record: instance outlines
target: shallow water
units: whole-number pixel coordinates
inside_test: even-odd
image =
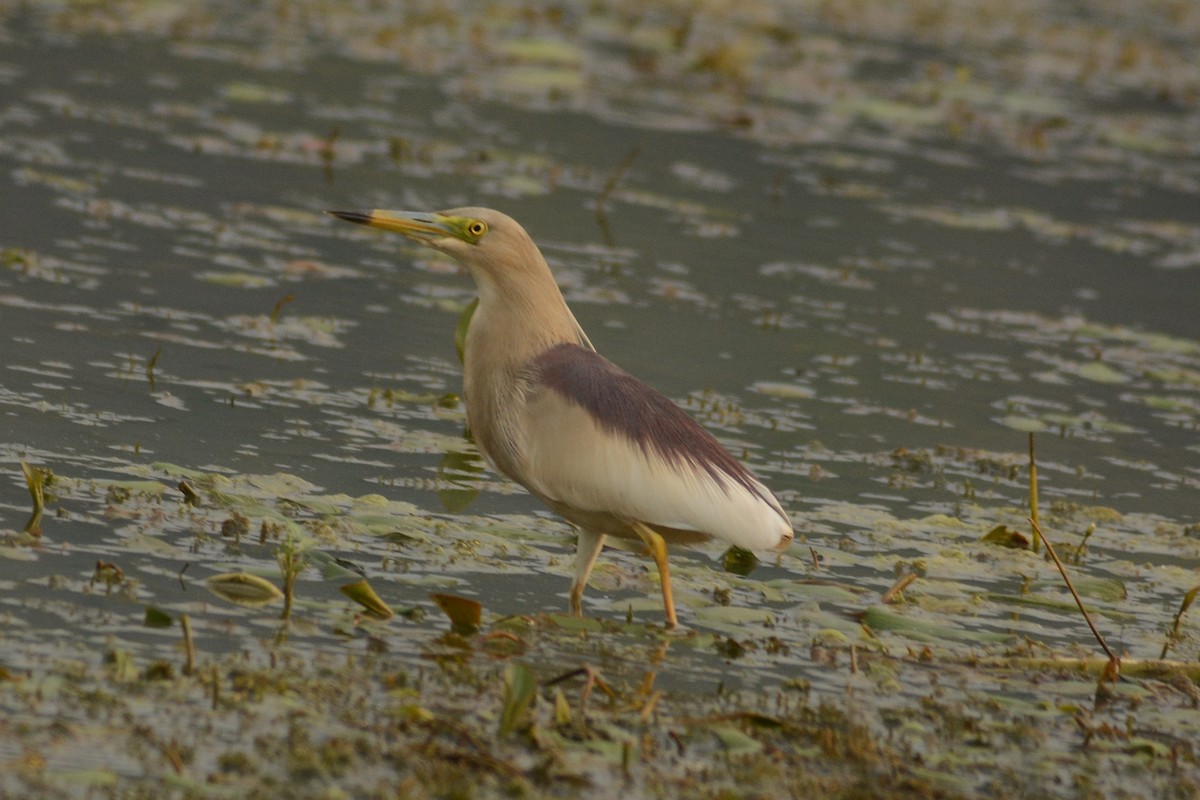
[[[0,228],[0,459],[11,479],[0,490],[6,669],[35,672],[56,658],[96,663],[114,645],[141,658],[177,658],[178,631],[143,626],[146,606],[192,617],[201,654],[261,652],[280,631],[276,613],[233,606],[204,591],[206,577],[245,570],[277,580],[276,551],[289,532],[313,553],[286,648],[302,656],[343,652],[357,634],[356,608],[337,589],[358,568],[402,619],[366,630],[394,656],[410,660],[446,627],[431,591],[479,598],[489,620],[560,612],[571,573],[571,531],[492,473],[454,474],[468,453],[452,332],[473,291],[469,278],[436,254],[323,216],[322,209],[496,206],[522,221],[542,247],[581,323],[601,352],[682,403],[760,474],[790,509],[799,539],[786,555],[743,578],[720,569],[720,548],[673,554],[682,619],[695,636],[674,648],[658,684],[677,693],[771,689],[802,676],[815,697],[843,697],[845,675],[824,670],[811,642],[860,635],[859,614],[895,649],[933,645],[939,656],[1002,652],[1015,640],[1071,655],[1096,649],[1051,566],[1035,555],[979,544],[996,524],[1027,529],[1027,432],[1036,430],[1043,523],[1063,551],[1094,525],[1075,578],[1127,656],[1155,658],[1185,592],[1196,584],[1200,390],[1197,76],[1174,33],[1198,21],[1060,18],[1053,46],[1025,28],[1042,60],[1032,64],[954,16],[915,29],[881,14],[869,23],[767,5],[697,20],[680,47],[670,14],[516,18],[491,5],[472,31],[432,16],[381,27],[351,12],[182,6],[9,12],[0,24],[0,173],[7,212]],[[634,624],[607,643],[546,635],[538,659],[566,667],[586,658],[619,675],[635,673],[662,644],[643,629],[661,614],[643,558],[607,550],[585,600],[589,616]],[[30,511],[20,461],[58,475],[36,543],[18,533]],[[875,699],[902,709],[929,685],[918,671]],[[879,606],[879,597],[906,571],[921,575],[900,606]],[[127,579],[108,590],[94,579],[97,559],[117,564]],[[1175,658],[1196,659],[1195,628],[1186,615]],[[1085,77],[1076,65],[1091,24],[1097,71]],[[993,691],[1020,703],[1043,700],[1036,690],[1004,684]],[[1113,55],[1104,22],[1143,50]],[[180,479],[199,487],[200,506],[184,505]]]

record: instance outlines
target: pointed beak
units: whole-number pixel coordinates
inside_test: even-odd
[[[325,213],[347,221],[401,234],[407,237],[427,244],[438,239],[457,236],[448,224],[446,219],[437,214],[420,212],[373,210],[367,212],[330,210]]]

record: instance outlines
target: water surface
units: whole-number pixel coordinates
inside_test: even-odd
[[[881,13],[856,20],[769,4],[683,17],[618,10],[520,16],[491,5],[467,26],[430,13],[134,5],[134,9],[10,10],[0,24],[0,172],[6,208],[0,228],[0,463],[10,477],[0,492],[5,670],[37,677],[62,660],[97,665],[113,650],[177,662],[179,630],[145,627],[146,606],[191,619],[202,656],[329,658],[380,649],[409,669],[437,650],[447,623],[429,593],[448,592],[481,600],[489,622],[561,612],[571,573],[572,533],[520,490],[470,461],[452,330],[474,291],[468,276],[436,254],[323,216],[323,209],[496,206],[523,222],[543,249],[578,318],[600,351],[681,403],[766,480],[792,513],[798,543],[745,578],[722,570],[720,548],[676,552],[676,589],[690,639],[671,647],[656,684],[681,698],[806,684],[809,704],[846,702],[848,674],[825,663],[815,646],[932,654],[951,661],[1030,650],[1062,656],[1096,653],[1094,641],[1044,558],[979,542],[997,524],[1028,530],[1028,432],[1036,431],[1042,521],[1068,555],[1094,524],[1074,569],[1113,644],[1130,658],[1156,658],[1186,592],[1196,584],[1200,379],[1196,278],[1199,251],[1196,66],[1180,56],[1196,15],[1153,11],[1143,20],[1031,9],[1015,12],[1021,32],[981,31],[952,14],[920,25]],[[543,633],[528,661],[553,674],[585,662],[634,683],[659,639],[644,632],[661,614],[645,559],[607,550],[586,598],[589,616],[635,628],[607,639]],[[290,533],[314,559],[299,581],[299,618],[281,643],[277,613],[231,605],[204,590],[208,576],[247,570],[278,581],[277,550]],[[913,667],[865,687],[877,732],[926,695],[930,676]],[[359,570],[402,618],[367,628],[338,587]],[[29,509],[21,461],[58,475],[37,541],[21,533]],[[1175,758],[1196,759],[1170,697],[1142,712]],[[966,671],[1005,703],[1067,705],[1020,681]],[[947,768],[967,793],[1000,779],[995,763]],[[1061,762],[1074,770],[1081,734],[1064,710]],[[1195,626],[1185,614],[1174,658],[1196,660]],[[920,575],[898,606],[879,602],[900,574]],[[116,563],[125,578],[110,588],[96,581],[96,561]],[[1031,751],[1015,745],[1028,780],[1047,780]],[[199,487],[200,505],[185,504],[179,481]],[[1152,757],[1137,780],[1166,781]],[[1114,748],[1140,759],[1139,743]]]

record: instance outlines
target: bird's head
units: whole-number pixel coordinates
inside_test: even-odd
[[[475,320],[498,313],[497,309],[508,310],[507,320],[519,320],[520,333],[505,329],[497,341],[510,351],[522,335],[529,349],[568,341],[595,350],[566,304],[542,254],[521,225],[503,213],[488,208],[464,207],[434,213],[375,210],[364,212],[330,211],[331,215],[356,223],[394,232],[453,257],[467,268],[479,289],[480,301]],[[473,323],[472,330],[483,330]]]
[[[414,241],[443,252],[464,264],[479,283],[502,281],[516,273],[531,269],[546,269],[544,260],[529,236],[517,222],[503,213],[488,208],[466,207],[437,212],[418,212],[375,210],[363,212],[355,211],[328,211],[331,215],[352,222],[400,234]]]

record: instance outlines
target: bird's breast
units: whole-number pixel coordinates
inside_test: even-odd
[[[473,439],[484,458],[499,472],[528,488],[523,466],[526,436],[527,382],[522,380],[519,369],[479,367],[478,360],[468,357],[464,366],[464,394],[466,402],[468,426]]]

